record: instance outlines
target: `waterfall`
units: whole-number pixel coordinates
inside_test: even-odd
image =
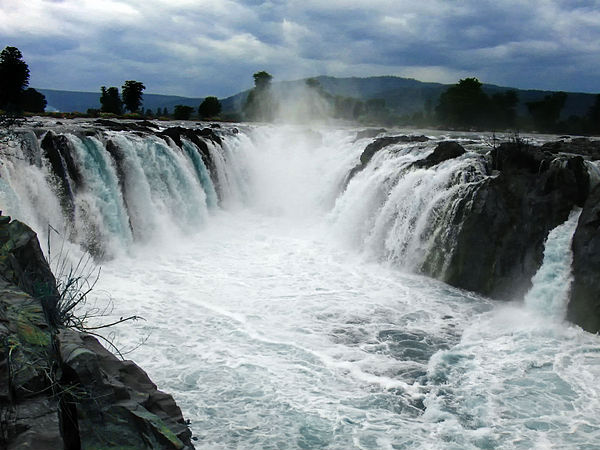
[[[572,259],[571,242],[582,210],[575,207],[566,221],[555,228],[550,232],[546,240],[542,265],[532,279],[532,287],[526,295],[524,301],[527,308],[534,310],[546,316],[560,320],[564,318],[567,305],[570,286],[572,279],[571,271]]]
[[[191,233],[207,221],[210,211],[218,208],[220,199],[225,203],[242,196],[243,188],[234,161],[236,156],[230,146],[219,145],[216,138],[192,136],[195,142],[182,136],[179,145],[170,138],[152,134],[140,134],[99,130],[89,134],[74,126],[57,132],[38,133],[39,137],[26,130],[14,133],[0,165],[0,208],[6,214],[30,224],[45,242],[50,227],[100,259],[112,258],[130,248],[134,242],[148,242],[169,237],[176,233]],[[204,152],[195,143],[206,145],[213,174],[204,159]]]
[[[217,129],[156,126],[156,130],[127,128],[131,122],[119,121],[119,131],[82,121],[59,126],[49,120],[41,126],[21,131],[8,151],[0,147],[0,210],[31,225],[44,245],[49,224],[69,239],[69,250],[83,248],[102,260],[102,274],[89,302],[107,313],[93,326],[140,314],[146,320],[108,329],[160,387],[175,396],[202,448],[437,449],[441,450],[498,448],[520,450],[545,447],[595,449],[600,441],[598,379],[600,371],[598,336],[547,318],[562,318],[570,276],[570,240],[577,223],[578,209],[559,227],[562,215],[534,223],[527,214],[529,205],[536,219],[547,209],[563,215],[562,186],[572,180],[562,163],[547,168],[551,175],[516,169],[525,189],[544,188],[519,202],[511,179],[495,165],[482,136],[436,135],[390,140],[362,162],[366,148],[378,140],[344,127],[324,129],[265,125],[223,125]],[[466,277],[488,277],[478,266],[528,268],[527,282],[537,267],[546,228],[554,228],[547,237],[543,261],[524,303],[503,303],[442,283],[453,269],[468,260]],[[517,245],[505,246],[505,235],[524,235],[532,227],[538,234],[528,253]],[[450,139],[460,142],[465,151],[441,160],[436,150]],[[562,200],[559,207],[545,209],[540,199]],[[596,165],[587,165],[594,185],[600,178]],[[492,273],[514,284],[512,272]],[[464,252],[466,234],[472,252]],[[115,299],[112,310],[106,291]]]
[[[389,261],[410,271],[425,272],[442,278],[454,245],[453,235],[458,228],[455,219],[457,211],[470,197],[479,184],[488,177],[483,155],[475,152],[468,152],[460,158],[451,159],[429,168],[417,168],[414,163],[432,154],[436,142],[424,145],[407,143],[389,146],[375,155],[366,168],[352,178],[345,191],[338,199],[330,217],[337,234],[350,246],[357,247],[376,259]]]

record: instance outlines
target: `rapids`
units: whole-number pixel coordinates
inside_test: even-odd
[[[312,130],[281,126],[247,127],[224,138],[223,146],[209,145],[218,178],[215,186],[205,165],[186,141],[182,153],[160,140],[109,132],[124,152],[127,174],[122,180],[97,137],[68,136],[87,186],[75,194],[76,222],[70,240],[81,243],[91,236],[101,240],[109,257],[103,262],[100,280],[86,306],[104,311],[98,323],[138,314],[145,319],[110,330],[117,346],[145,369],[160,388],[172,394],[191,423],[198,449],[413,449],[432,450],[509,449],[596,449],[600,444],[599,338],[563,321],[570,270],[570,241],[579,211],[547,237],[545,260],[526,299],[501,304],[417,274],[434,246],[452,242],[446,226],[452,219],[454,201],[485,177],[480,155],[488,149],[478,136],[464,136],[466,154],[432,169],[410,169],[410,163],[432,151],[432,144],[401,144],[377,153],[365,169],[349,180],[345,179],[370,139],[355,140],[355,131],[344,129]],[[48,181],[48,164],[30,165],[8,160],[0,168],[0,198],[4,211],[33,225],[45,243],[48,223],[59,230],[66,227],[55,185]],[[436,256],[441,272],[445,262],[443,254]],[[79,247],[66,243],[75,258]]]

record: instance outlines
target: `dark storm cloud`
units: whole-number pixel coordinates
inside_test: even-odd
[[[486,82],[529,88],[600,91],[599,81],[595,75],[600,69],[600,2],[545,0],[526,4],[517,0],[477,1],[423,0],[419,2],[399,0],[291,0],[287,1],[227,0],[60,0],[4,0],[0,5],[0,44],[18,46],[32,69],[32,86],[96,91],[100,85],[120,85],[127,79],[143,80],[149,91],[195,96],[231,94],[251,86],[255,70],[269,70],[278,80],[325,74],[344,76],[392,75],[409,76],[430,81],[453,82],[463,76],[476,76]]]

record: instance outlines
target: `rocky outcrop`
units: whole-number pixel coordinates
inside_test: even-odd
[[[600,184],[592,191],[585,204],[579,220],[572,244],[573,256],[573,279],[570,300],[567,313],[567,318],[588,331],[596,333],[600,331]]]
[[[367,128],[369,129],[362,130],[357,132],[355,139],[355,141],[366,138],[372,138],[376,137],[381,134],[382,134],[388,131],[387,130],[383,128]]]
[[[41,142],[41,147],[52,167],[52,171],[59,181],[62,193],[61,198],[62,207],[66,215],[72,218],[74,213],[74,194],[76,190],[82,186],[83,182],[82,176],[73,158],[67,137],[63,135],[57,135],[48,130]]]
[[[422,168],[430,168],[447,160],[462,156],[466,151],[461,145],[454,141],[441,141],[436,147],[432,153],[425,158],[414,163],[413,167]]]
[[[543,257],[544,242],[550,230],[565,221],[574,206],[583,204],[588,194],[589,182],[583,159],[579,156],[557,156],[543,151],[539,148],[519,143],[506,143],[491,152],[491,167],[495,176],[488,178],[462,200],[455,218],[457,230],[449,264],[443,278],[449,284],[501,299],[521,299],[531,285],[531,279],[541,264]]]
[[[570,153],[584,156],[592,160],[600,160],[600,140],[593,140],[586,138],[575,138],[573,139],[561,140],[547,143],[542,146],[542,150],[554,153]]]
[[[143,370],[130,361],[121,361],[104,348],[93,336],[62,327],[57,312],[61,306],[55,280],[44,258],[34,232],[25,225],[0,215],[0,338],[3,344],[0,356],[0,448],[15,449],[58,450],[121,448],[126,449],[193,449],[190,431],[172,397],[158,390]]]
[[[370,143],[363,151],[360,157],[360,162],[350,171],[345,180],[345,187],[354,176],[365,168],[375,154],[386,147],[400,143],[406,143],[425,142],[430,139],[423,135],[417,136],[400,135],[402,136],[387,136],[379,138]]]

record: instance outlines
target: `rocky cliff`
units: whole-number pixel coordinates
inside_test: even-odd
[[[143,370],[130,361],[122,361],[108,351],[92,336],[61,326],[58,313],[60,292],[41,250],[35,233],[28,226],[0,215],[0,338],[3,344],[0,359],[0,448],[47,450],[85,450],[115,448],[136,450],[147,449],[193,449],[190,432],[180,410],[171,396],[158,390]]]
[[[600,141],[579,138],[551,142],[538,147],[519,140],[504,143],[481,155],[486,167],[485,177],[475,183],[457,203],[453,212],[452,223],[444,225],[453,229],[443,235],[449,238],[433,247],[421,268],[423,273],[443,280],[452,285],[499,299],[512,300],[522,298],[531,286],[531,279],[541,265],[545,241],[550,231],[567,219],[571,210],[576,207],[584,207],[573,241],[573,280],[567,318],[592,333],[600,330],[600,187],[594,187],[589,162],[600,159]],[[465,151],[457,142],[443,141],[426,157],[412,164],[409,169],[431,167],[449,159],[460,157]],[[358,165],[349,173],[348,180],[366,167],[375,153],[398,142],[411,142],[406,136],[378,138],[366,147]]]

